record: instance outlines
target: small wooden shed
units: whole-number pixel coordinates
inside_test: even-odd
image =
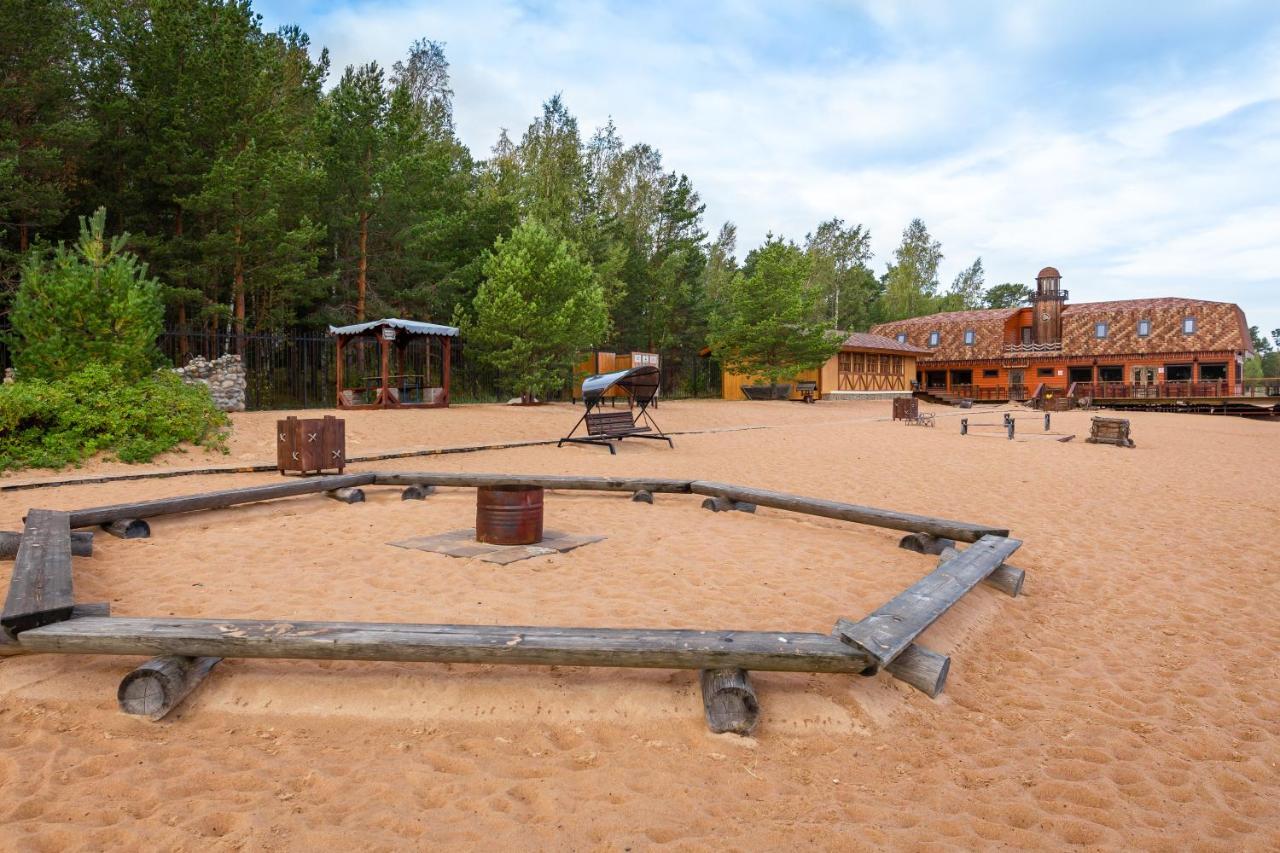
[[[452,342],[459,334],[459,328],[437,324],[394,318],[379,320],[339,327],[330,327],[328,332],[336,338],[337,406],[346,409],[413,408],[447,407],[449,403],[450,371]]]

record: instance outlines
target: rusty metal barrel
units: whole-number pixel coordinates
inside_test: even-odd
[[[539,543],[543,539],[544,491],[543,487],[525,486],[487,486],[477,488],[476,540],[485,543],[503,545],[525,545]]]

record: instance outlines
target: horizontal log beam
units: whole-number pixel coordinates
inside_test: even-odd
[[[532,486],[550,489],[633,492],[644,490],[651,493],[690,493],[690,480],[654,478],[632,478],[556,475],[445,472],[379,472],[374,475],[376,485],[425,485],[463,487],[509,486]]]
[[[106,602],[99,602],[95,603],[84,603],[73,605],[70,619],[88,617],[106,617],[110,615],[110,604]],[[0,657],[30,654],[30,650],[23,647],[18,643],[16,638],[8,636],[5,632],[0,631]]]
[[[262,486],[233,489],[78,510],[69,513],[71,526],[77,528],[109,524],[114,521],[132,518],[142,519],[201,510],[219,509],[241,504],[319,493],[341,488],[368,485],[374,481],[374,473],[359,473],[308,478]]]
[[[74,605],[73,592],[72,555],[69,517],[66,512],[32,508],[26,518],[10,581],[3,611],[0,615],[0,628],[11,637],[25,630],[69,619]]]
[[[1022,544],[1019,540],[988,535],[939,567],[868,616],[856,622],[845,619],[838,620],[834,633],[847,644],[865,651],[881,666],[887,666],[900,654],[926,629],[962,597],[987,576]]]
[[[18,640],[26,651],[50,653],[141,655],[180,655],[194,657],[370,660],[690,669],[740,669],[837,673],[860,673],[873,663],[868,655],[829,635],[810,633],[401,624],[381,623],[264,621],[126,617],[122,618],[79,619],[21,633]]]
[[[86,557],[91,557],[93,553],[93,531],[73,531],[71,535],[71,550],[73,556]],[[15,531],[0,531],[0,559],[12,559],[16,557],[22,533]]]
[[[924,532],[934,536],[974,543],[984,536],[1007,536],[1009,531],[1005,529],[900,512],[711,481],[692,481],[690,488],[693,493],[818,516],[911,532]]]

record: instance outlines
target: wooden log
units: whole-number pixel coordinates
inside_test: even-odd
[[[93,552],[93,533],[89,531],[72,531],[71,536],[71,552],[73,556],[86,557],[91,557]],[[0,531],[0,559],[11,559],[16,557],[22,533],[14,531]]]
[[[76,604],[72,607],[71,619],[90,617],[106,617],[110,615],[110,604],[106,602]],[[16,638],[11,637],[4,631],[0,630],[0,657],[13,656],[32,653],[17,642]]]
[[[429,485],[409,485],[401,493],[401,501],[414,500],[424,500],[429,496],[436,493],[436,487]]]
[[[838,502],[710,481],[693,481],[690,488],[693,493],[718,497],[796,512],[911,532],[921,532],[965,542],[975,542],[984,536],[1007,536],[1009,531],[1005,529]]]
[[[631,500],[634,502],[639,502],[649,504],[653,504],[653,493],[644,489],[640,489],[633,493]]]
[[[705,498],[701,505],[702,508],[715,512],[720,512],[739,511],[754,514],[756,510],[756,506],[750,503],[735,501],[725,498],[717,497]]]
[[[954,540],[934,536],[927,533],[915,533],[904,536],[899,542],[899,547],[916,553],[932,555],[938,555],[948,548],[953,548],[956,544]]]
[[[357,487],[345,487],[325,492],[326,496],[332,499],[349,504],[365,502],[366,497],[364,491]]]
[[[137,518],[145,519],[165,515],[230,507],[235,505],[317,493],[348,487],[368,485],[374,481],[374,473],[359,473],[306,478],[262,486],[234,489],[77,510],[70,513],[72,528],[79,528],[107,524],[118,519]]]
[[[1019,540],[987,535],[954,558],[943,563],[932,572],[868,616],[856,622],[845,619],[838,620],[834,633],[851,646],[864,650],[881,666],[887,666],[913,642],[915,638],[998,566],[1022,544]]]
[[[1025,570],[1003,563],[981,582],[1013,597],[1017,597],[1020,593],[1025,579]],[[941,552],[938,564],[940,566],[963,553],[952,547],[948,547]]]
[[[376,485],[428,485],[458,487],[531,486],[553,489],[634,492],[642,490],[654,493],[690,493],[690,480],[651,478],[599,477],[584,476],[449,472],[377,472],[374,481]]]
[[[72,556],[68,512],[32,509],[28,513],[13,568],[4,609],[0,616],[0,628],[11,637],[31,628],[69,619],[74,605],[72,589]]]
[[[943,655],[914,643],[909,646],[885,667],[885,671],[895,678],[923,692],[931,698],[935,698],[943,690],[949,670],[950,656]]]
[[[191,657],[169,655],[153,658],[126,675],[118,689],[118,701],[120,710],[127,714],[145,716],[153,721],[161,719],[171,711],[203,681],[220,659],[216,657]]]
[[[746,670],[733,668],[729,669],[706,669],[701,671],[700,680],[707,723],[712,733],[732,733],[744,736],[750,735],[759,720],[759,704]]]
[[[861,673],[874,663],[868,654],[829,635],[810,633],[449,625],[153,618],[75,619],[23,632],[17,639],[26,651],[83,654],[153,655],[174,654],[195,657],[371,660],[688,669],[741,669],[837,673]]]
[[[135,518],[122,518],[100,526],[103,530],[113,536],[123,539],[149,539],[151,533],[149,523],[143,519]]]

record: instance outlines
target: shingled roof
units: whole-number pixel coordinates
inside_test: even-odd
[[[893,338],[876,334],[859,332],[850,334],[841,344],[842,348],[923,354],[931,353],[929,349],[901,342]]]
[[[1236,304],[1178,297],[1106,301],[1063,306],[1062,356],[1068,357],[1213,351],[1250,351],[1251,340],[1243,312]],[[926,348],[929,354],[921,361],[951,361],[1001,359],[1005,342],[1005,324],[1024,307],[938,313],[873,326],[872,333],[893,337],[904,333],[909,344]],[[1196,332],[1184,335],[1181,324],[1187,316],[1196,318]],[[1137,333],[1139,319],[1151,321],[1150,334],[1141,338]],[[1108,323],[1108,337],[1100,339],[1095,336],[1096,323]],[[935,330],[941,334],[938,347],[928,347],[928,335]],[[971,329],[976,333],[973,345],[964,344],[964,331]]]

